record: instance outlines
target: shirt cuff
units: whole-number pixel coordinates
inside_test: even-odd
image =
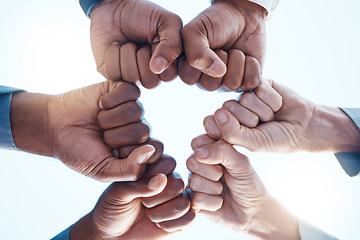
[[[69,240],[70,238],[70,228],[72,227],[70,227],[68,228],[50,240]]]
[[[96,4],[100,3],[103,0],[80,0],[79,2],[81,7],[88,18],[89,16],[90,18],[90,13],[93,6]]]
[[[268,13],[268,17],[270,15],[272,11],[274,11],[278,4],[279,0],[249,0],[249,1],[257,4],[261,6],[265,9],[266,9]]]
[[[300,219],[298,221],[299,227],[299,231],[301,239],[302,240],[315,240],[313,239],[320,240],[336,240],[338,239],[326,233],[320,229]]]
[[[339,162],[342,167],[347,174],[352,177],[355,176],[359,176],[360,170],[360,153],[355,153],[344,152],[340,153],[335,153],[335,155]],[[360,132],[360,109],[358,108],[341,108],[342,111],[350,117],[355,124],[356,124]]]
[[[15,143],[14,143],[12,135],[10,120],[10,109],[11,99],[13,92],[20,91],[24,91],[18,89],[7,87],[0,86],[0,148],[12,149],[16,149]]]

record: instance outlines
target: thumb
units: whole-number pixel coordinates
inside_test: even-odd
[[[200,30],[204,27],[200,26],[193,26],[197,23],[195,22],[187,24],[181,31],[183,41],[184,49],[187,60],[191,66],[212,77],[217,78],[224,76],[226,72],[226,65],[209,46],[209,42],[207,38],[204,34],[205,30]]]
[[[262,133],[258,129],[254,128],[249,128],[240,124],[239,120],[229,111],[227,109],[221,108],[215,112],[214,117],[218,128],[221,133],[222,138],[228,143],[244,147],[252,151],[260,148],[258,145],[262,142],[264,137]]]
[[[146,167],[146,163],[155,152],[155,148],[151,145],[146,145],[139,147],[132,151],[128,157],[123,159],[119,159],[115,157],[110,157],[106,160],[104,164],[100,164],[97,166],[101,169],[97,172],[95,177],[100,178],[98,179],[105,182],[112,181],[135,181],[140,178],[144,174]]]
[[[137,181],[133,182],[118,182],[111,184],[102,197],[106,199],[111,199],[115,202],[121,204],[125,204],[130,202],[137,198],[146,197],[151,197],[156,195],[162,192],[165,188],[167,183],[167,179],[166,175],[161,173],[154,175],[147,175]]]
[[[157,35],[154,39],[152,44],[157,44],[153,52],[152,56],[150,60],[150,68],[153,73],[159,74],[165,71],[171,64],[174,60],[178,58],[182,51],[182,44],[180,32],[182,27],[182,21],[179,16],[169,12],[164,14],[160,17],[159,22],[157,28]]]
[[[252,168],[247,157],[237,151],[228,143],[222,140],[216,142],[197,149],[195,150],[194,155],[195,158],[198,162],[211,165],[220,164],[224,167],[229,174],[235,178],[240,178],[243,176],[247,176],[249,172],[252,172]]]

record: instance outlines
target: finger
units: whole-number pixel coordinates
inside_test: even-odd
[[[211,195],[203,193],[197,192],[193,192],[191,195],[191,199],[192,207],[193,209],[198,211],[200,210],[204,210],[214,212],[218,210],[222,207],[223,202],[223,198],[221,196],[215,195]]]
[[[204,164],[197,161],[194,156],[190,156],[187,161],[186,165],[188,169],[192,174],[196,174],[205,178],[211,181],[217,181],[222,177],[223,173],[223,168],[219,165],[214,165]]]
[[[274,119],[274,113],[272,109],[266,104],[263,101],[259,99],[255,93],[251,91],[252,92],[245,92],[241,95],[239,100],[239,104],[248,109],[257,115],[262,122],[268,122]]]
[[[206,31],[203,26],[198,26],[197,23],[198,21],[195,19],[182,28],[181,33],[183,41],[184,49],[186,56],[187,60],[191,66],[214,78],[222,77],[226,72],[226,66],[224,62],[219,58],[215,52],[210,49],[209,43],[206,35],[204,34]]]
[[[181,195],[170,201],[157,206],[146,210],[148,216],[151,221],[156,223],[161,222],[168,221],[180,218],[181,217],[187,213],[190,209],[191,204],[190,201],[186,195],[187,194],[181,194]]]
[[[241,125],[243,125],[250,128],[255,128],[259,123],[259,116],[253,112],[239,104],[239,102],[235,100],[230,100],[226,102],[225,102],[222,107],[227,110],[234,115]],[[216,126],[218,126],[214,117],[213,121],[214,119]],[[218,127],[218,131],[221,132],[219,128]]]
[[[193,192],[199,192],[208,194],[213,195],[219,195],[222,193],[223,189],[223,185],[221,182],[217,181],[212,181],[205,178],[199,175],[195,174],[191,174],[191,176],[189,179],[188,184],[190,188]],[[214,165],[217,166],[219,165]]]
[[[100,109],[109,109],[114,108],[114,107],[129,101],[136,101],[140,96],[140,90],[136,85],[128,83],[123,82],[119,82],[116,87],[116,88],[111,90],[110,92],[105,94],[100,98],[99,105]]]
[[[150,133],[150,129],[146,123],[142,122],[137,122],[139,123],[135,123],[116,128],[111,129],[104,131],[104,140],[107,145],[112,148],[118,148],[122,146],[132,145],[136,144],[140,144],[145,142],[149,139]]]
[[[148,208],[152,208],[158,205],[162,204],[175,198],[182,194],[183,191],[185,186],[183,181],[180,176],[176,173],[174,173],[168,176],[167,185],[163,191],[159,194],[154,197],[148,198],[144,198],[142,199],[143,205],[147,207]]]
[[[131,101],[120,105],[112,109],[108,110],[103,110],[99,112],[98,117],[98,122],[101,128],[104,129],[109,129],[126,125],[132,123],[138,122],[142,119],[143,115],[143,110],[139,103],[135,101]]]
[[[116,203],[121,206],[123,204],[129,203],[136,198],[153,196],[161,192],[165,188],[167,181],[167,177],[163,174],[158,174],[154,176],[145,176],[139,180],[135,182],[120,182],[112,183],[103,194],[100,199],[104,202]]]
[[[171,63],[169,67],[160,74],[159,75],[161,80],[165,82],[168,82],[173,80],[178,76],[177,67],[177,60],[176,60],[172,63]]]
[[[124,146],[117,149],[119,157],[122,158],[126,158],[132,151],[140,146],[147,144],[154,146],[154,147],[156,150],[155,152],[149,160],[148,163],[153,163],[157,161],[162,155],[163,153],[164,147],[163,143],[155,139],[150,139],[144,143],[136,145]]]
[[[160,159],[157,162],[153,163],[147,165],[146,169],[146,173],[149,174],[153,174],[162,173],[166,175],[168,175],[172,173],[175,169],[176,165],[176,163],[175,159],[170,156],[166,155],[162,155]],[[150,162],[151,158],[148,160],[148,164]]]
[[[123,159],[119,159],[114,157],[110,157],[110,158],[97,165],[92,171],[94,173],[95,177],[102,181],[106,182],[111,181],[134,181],[140,178],[143,174],[146,168],[146,164],[145,164],[154,152],[156,150],[150,145],[145,145],[134,150],[127,158]]]
[[[227,142],[231,144],[238,145],[246,148],[252,151],[258,151],[262,150],[264,146],[267,141],[266,136],[260,131],[256,128],[249,128],[244,126],[240,124],[237,118],[227,110],[222,108],[216,111],[214,115],[219,128],[222,134],[223,139]]]
[[[191,146],[194,151],[195,149],[200,147],[211,143],[216,142],[216,140],[215,140],[206,134],[203,134],[199,136],[194,138],[191,143]]]
[[[204,119],[203,123],[206,133],[212,138],[218,140],[222,139],[221,133],[214,118],[214,116],[208,116]]]
[[[261,73],[261,68],[260,64],[256,59],[252,57],[246,56],[245,61],[245,67],[244,78],[242,84],[239,88],[243,91],[247,91],[255,89],[260,83]]]
[[[120,47],[119,43],[115,42],[113,44],[109,46],[107,51],[106,52],[105,58],[104,73],[106,78],[116,81],[117,80],[121,80],[121,76],[120,57]]]
[[[223,79],[223,85],[225,85],[229,90],[233,90],[234,91],[239,89],[242,84],[244,75],[245,67],[245,56],[243,52],[239,50],[235,49],[231,49],[228,53],[227,71]]]
[[[254,91],[254,92],[259,99],[261,100],[272,109],[273,112],[276,112],[281,108],[282,104],[282,98],[279,93],[276,92],[271,86],[269,81],[264,79],[263,78],[260,84]]]
[[[178,64],[178,72],[179,76],[183,82],[189,85],[192,85],[198,82],[199,81],[202,74],[202,72],[197,69],[192,67],[186,59],[186,58],[184,55],[183,57],[179,57]]]
[[[248,173],[253,171],[251,166],[250,166],[248,158],[244,155],[238,152],[228,143],[223,140],[220,140],[215,143],[211,144],[195,150],[194,155],[195,159],[200,162],[206,164],[214,165],[215,164],[220,164],[227,169],[225,171],[235,178],[248,177]]]
[[[158,74],[162,73],[166,69],[170,66],[173,61],[181,54],[182,50],[182,43],[181,38],[180,31],[182,27],[182,21],[180,17],[172,13],[166,11],[161,17],[157,26],[157,32],[160,39],[159,43],[153,52],[150,62],[150,68],[153,73]]]
[[[162,229],[167,232],[173,232],[181,230],[183,230],[183,229],[191,224],[195,218],[196,214],[195,214],[194,210],[190,209],[186,214],[181,217],[177,219],[172,220],[158,223],[156,225]]]
[[[120,59],[121,67],[122,79],[127,82],[134,83],[140,81],[140,77],[138,67],[137,65],[137,61],[136,57],[137,47],[135,43],[130,42],[121,46],[120,51]]]
[[[209,91],[213,91],[219,88],[220,88],[222,81],[222,77],[215,78],[205,74],[202,74],[202,75],[199,82],[200,87]],[[217,56],[221,59],[222,62],[226,65],[228,61],[228,54],[224,51],[220,49],[217,49],[213,52],[215,52]]]
[[[149,66],[149,62],[151,57],[151,50],[149,45],[145,45],[137,51],[137,58],[138,66],[140,74],[140,80],[143,86],[148,89],[154,88],[159,84],[160,80],[159,76],[151,71]]]

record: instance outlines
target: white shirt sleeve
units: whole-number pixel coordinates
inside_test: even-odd
[[[279,1],[280,0],[249,0],[249,1],[257,4],[261,6],[267,10],[268,14],[269,16],[271,12],[274,11]]]
[[[298,219],[300,238],[301,236],[301,240],[338,240],[338,239],[326,233],[320,229],[300,219]]]

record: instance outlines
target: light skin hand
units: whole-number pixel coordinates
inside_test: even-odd
[[[162,239],[169,237],[173,232],[181,230],[190,224],[193,220],[195,216],[194,212],[190,209],[190,200],[181,193],[184,187],[183,181],[173,174],[170,174],[174,168],[174,164],[167,160],[160,159],[149,168],[143,178],[135,182],[113,183],[103,194],[100,198],[94,210],[73,225],[70,231],[70,240],[83,239],[137,239],[141,240]],[[144,203],[149,204],[151,208],[144,207]]]
[[[114,80],[118,80],[122,79],[126,81],[133,82],[140,80],[145,88],[152,88],[158,85],[161,80],[173,80],[177,75],[177,68],[174,62],[182,51],[182,43],[180,33],[182,26],[182,20],[175,14],[170,12],[151,2],[143,0],[103,0],[102,2],[94,6],[90,14],[91,20],[91,40],[92,48],[98,71],[108,78]],[[140,73],[148,73],[145,75],[136,73],[136,58],[143,60],[137,64],[142,67]],[[124,70],[129,66],[135,70],[130,72]],[[143,48],[144,45],[148,47]]]
[[[253,89],[260,83],[260,78],[265,52],[265,19],[266,11],[261,7],[248,1],[217,0],[209,8],[205,10],[185,26],[181,31],[186,58],[183,57],[179,58],[178,69],[180,78],[187,84],[194,84],[199,82],[199,85],[207,90],[214,90],[220,87],[229,90],[241,90],[245,91]]]
[[[194,155],[187,160],[187,164],[191,175],[189,181],[189,188],[191,192],[192,207],[212,220],[233,230],[240,233],[247,233],[259,239],[300,239],[297,218],[290,213],[276,200],[270,196],[263,184],[251,166],[247,157],[239,153],[229,144],[222,140],[216,141],[207,135],[203,135],[196,138],[192,141],[192,146],[195,150]],[[223,168],[223,174],[219,179],[219,168]]]
[[[112,92],[113,88],[115,93],[130,93],[134,85],[128,84],[127,85],[106,81],[106,82],[93,85],[63,94],[55,96],[23,92],[14,94],[11,105],[11,122],[14,141],[18,149],[29,152],[57,158],[69,167],[85,175],[101,181],[127,181],[134,180],[140,177],[144,171],[146,162],[155,151],[153,146],[147,145],[135,150],[127,158],[119,159],[113,156],[112,149],[107,145],[112,143],[118,148],[118,143],[137,144],[147,141],[149,134],[149,129],[147,125],[141,122],[125,125],[124,129],[115,127],[115,131],[123,133],[122,137],[115,138],[113,142],[105,142],[103,130],[99,124],[98,117],[100,111],[99,100],[104,94],[102,101],[104,106],[113,104],[120,105],[116,101],[126,102],[139,96],[119,94],[119,98],[113,103],[107,100],[106,94]],[[124,123],[130,123],[125,118]],[[112,132],[105,134],[112,136]]]
[[[315,152],[327,151],[328,152],[358,152],[360,143],[360,134],[356,126],[348,116],[338,108],[317,105],[308,100],[304,99],[292,90],[273,81],[270,81],[273,88],[282,98],[282,105],[280,109],[275,112],[272,120],[258,123],[261,118],[261,111],[257,112],[258,117],[246,120],[242,114],[245,113],[244,102],[231,101],[224,104],[223,107],[215,112],[214,116],[207,117],[204,122],[205,129],[209,135],[216,139],[223,139],[229,143],[241,146],[253,151],[286,152],[306,151]],[[253,111],[251,103],[246,109]]]

